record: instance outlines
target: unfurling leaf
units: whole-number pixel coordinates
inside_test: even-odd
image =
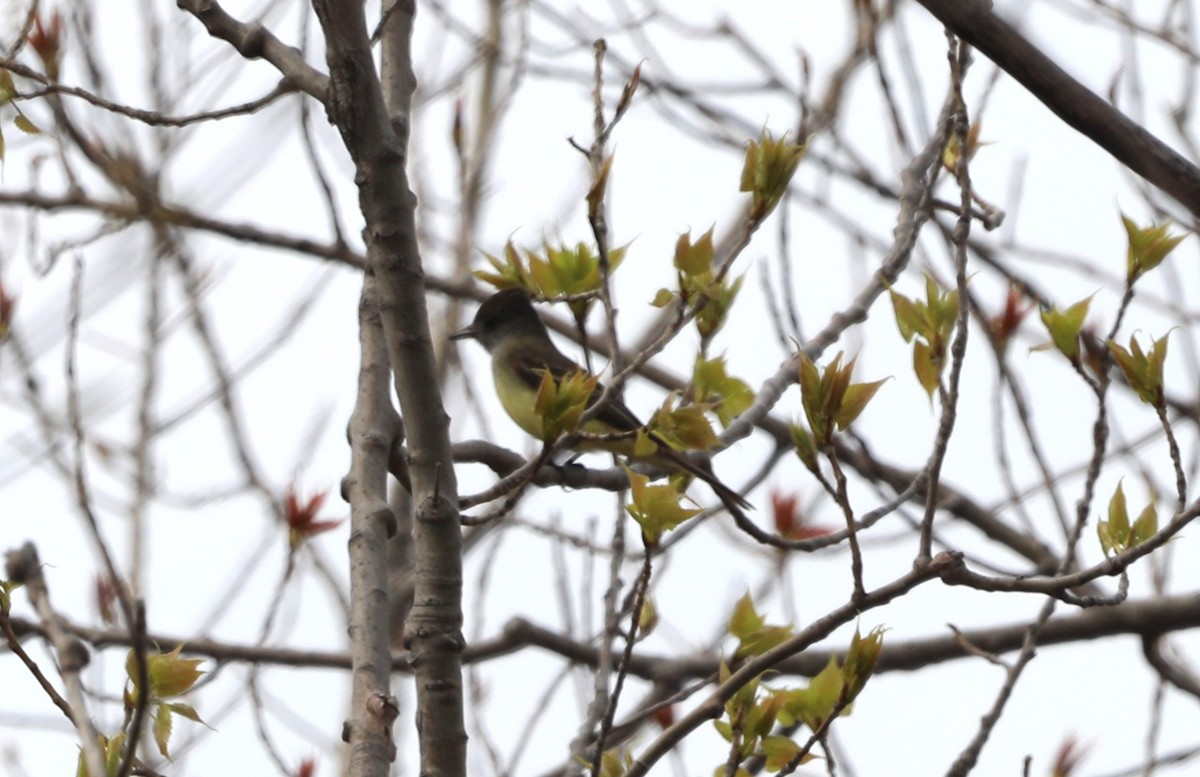
[[[730,617],[727,628],[728,633],[740,640],[762,627],[765,621],[757,612],[749,593],[745,593],[736,603]]]
[[[1052,777],[1076,777],[1076,771],[1088,753],[1089,747],[1081,745],[1078,739],[1073,735],[1068,735],[1059,747],[1050,773]]]
[[[854,701],[872,675],[882,649],[883,629],[877,626],[865,637],[861,636],[857,628],[843,664],[843,674],[847,687],[847,701]]]
[[[913,367],[919,383],[926,391],[931,401],[934,394],[940,385],[940,378],[944,364],[943,360],[935,354],[931,348],[923,341],[916,341],[913,348]]]
[[[11,606],[11,592],[21,587],[24,583],[8,580],[0,580],[0,616],[8,616]]]
[[[794,634],[791,626],[764,626],[743,639],[735,652],[735,658],[739,659],[763,654],[786,641]]]
[[[147,673],[149,680],[149,699],[156,702],[187,693],[205,672],[198,668],[204,659],[185,659],[181,657],[182,645],[178,645],[173,651],[166,653],[157,652],[146,655]],[[136,653],[130,649],[126,662],[126,671],[133,688],[131,699],[135,701],[142,690],[138,684]]]
[[[17,93],[15,85],[12,78],[11,72],[6,68],[0,67],[0,104],[10,103],[16,97]]]
[[[797,743],[788,737],[777,735],[769,735],[762,738],[761,746],[762,753],[765,758],[765,769],[770,772],[776,772],[780,770],[800,754],[801,748]],[[802,764],[812,760],[815,756],[809,753],[801,760]]]
[[[704,511],[699,508],[687,508],[680,503],[686,497],[670,485],[649,485],[649,477],[627,470],[631,488],[631,503],[625,508],[641,527],[644,539],[648,546],[656,545],[663,533],[672,530],[685,521]]]
[[[97,735],[97,740],[103,756],[103,766],[106,773],[100,777],[115,777],[119,774],[123,753],[124,745],[126,741],[126,734],[122,732],[110,738],[103,735]],[[77,764],[76,777],[91,777],[82,748],[80,748]]]
[[[1131,525],[1122,483],[1119,484],[1110,501],[1107,521],[1098,521],[1097,532],[1102,549],[1106,555],[1116,555],[1149,539],[1157,533],[1157,512],[1153,496],[1136,519]]]
[[[1049,333],[1055,347],[1073,364],[1080,365],[1080,337],[1092,298],[1091,296],[1074,304],[1064,311],[1059,311],[1057,307],[1041,310],[1041,318]]]
[[[128,652],[126,663],[126,672],[130,682],[129,690],[124,694],[128,710],[135,706],[144,691],[146,695],[146,703],[151,705],[151,715],[153,719],[152,734],[160,753],[170,760],[169,742],[176,713],[206,726],[194,708],[184,703],[166,701],[189,692],[204,673],[198,666],[204,659],[186,659],[181,657],[182,644],[169,653],[156,652],[145,655],[149,687],[147,691],[139,686],[136,654],[132,649]]]
[[[40,13],[35,13],[33,29],[28,32],[27,40],[30,46],[42,61],[45,72],[51,83],[58,80],[62,47],[65,39],[64,30],[64,21],[60,11],[55,10],[48,23],[44,23]]]
[[[1141,512],[1131,528],[1130,541],[1130,546],[1137,546],[1154,536],[1158,530],[1157,511],[1153,499]]]
[[[882,379],[877,381],[866,383],[851,384],[846,388],[841,405],[834,419],[838,431],[845,431],[862,412],[878,390],[887,379]]]
[[[827,527],[812,524],[808,516],[801,512],[798,506],[798,498],[796,494],[785,494],[779,491],[772,491],[771,496],[772,513],[775,530],[778,534],[786,539],[795,540],[801,540],[830,535],[833,531]],[[815,450],[813,454],[815,464]]]
[[[1001,349],[1005,349],[1032,307],[1018,285],[1012,284],[1006,297],[1003,312],[989,319],[989,327],[994,338]]]
[[[850,384],[856,357],[843,366],[841,362],[843,355],[840,351],[822,371],[806,356],[801,354],[797,378],[801,389],[802,403],[815,446],[819,448],[831,443],[834,430],[845,430],[860,414],[883,382]],[[797,436],[793,431],[793,441]]]
[[[770,213],[786,193],[789,183],[806,151],[806,146],[791,141],[786,134],[777,140],[768,131],[764,130],[757,141],[753,141],[748,144],[741,177],[740,190],[751,194],[750,219],[758,223]]]
[[[284,495],[283,506],[285,524],[288,529],[289,546],[293,549],[297,548],[310,538],[339,526],[345,519],[317,520],[317,515],[327,493],[323,491],[318,492],[307,500],[300,499],[293,485],[289,485]]]
[[[34,135],[41,134],[41,130],[30,120],[22,113],[15,118],[14,122],[17,127],[25,133]]]
[[[589,218],[595,218],[601,210],[614,157],[610,155],[604,159],[586,196]]]
[[[727,631],[738,639],[739,643],[734,655],[739,659],[754,655],[761,655],[792,636],[793,632],[791,626],[771,625],[766,623],[764,618],[757,612],[748,592],[736,604],[729,620]]]
[[[707,274],[711,274],[714,251],[713,240],[713,228],[709,228],[696,242],[692,243],[690,232],[680,235],[676,244],[674,260],[675,268],[681,273],[690,278],[700,278]],[[704,281],[711,280],[711,276]]]
[[[1155,226],[1139,227],[1130,219],[1122,213],[1121,219],[1128,236],[1127,261],[1127,283],[1131,284],[1143,274],[1157,267],[1176,247],[1188,234],[1169,235],[1170,222]]]
[[[510,241],[505,247],[503,259],[485,253],[492,270],[479,270],[471,273],[477,278],[499,289],[519,287],[548,299],[564,296],[577,297],[568,302],[573,314],[580,320],[585,316],[592,300],[588,295],[599,290],[603,280],[600,258],[588,244],[581,242],[573,246],[543,243],[541,251],[517,249]],[[609,273],[615,271],[623,261],[628,246],[623,246],[607,251]]]
[[[960,137],[957,133],[952,133],[948,139],[943,152],[942,163],[949,172],[953,173],[957,172],[958,165],[964,154]],[[968,162],[973,158],[978,149],[989,143],[979,141],[979,136],[981,129],[981,123],[975,122],[968,127],[966,135],[966,145],[965,156]]]
[[[632,755],[625,749],[612,749],[604,752],[601,757],[600,777],[621,777],[626,774],[633,762]]]
[[[957,289],[943,290],[931,275],[925,275],[926,296],[923,301],[906,297],[893,290],[889,291],[899,332],[906,342],[913,342],[913,368],[919,382],[931,399],[939,386],[942,373],[946,365],[951,337],[956,326],[959,308]]]
[[[655,628],[659,621],[659,616],[657,608],[652,597],[647,596],[644,600],[638,616],[638,633],[639,637],[650,634]]]
[[[823,670],[811,679],[808,686],[802,689],[793,689],[783,692],[783,701],[778,718],[780,723],[786,727],[800,721],[815,731],[829,718],[841,697],[843,686],[843,675],[835,656],[831,655],[827,664]]]
[[[638,88],[641,78],[641,62],[634,69],[629,79],[623,88],[621,96],[616,107],[614,120],[622,116],[628,109],[632,102],[632,99]]]
[[[900,334],[906,342],[911,342],[915,336],[924,332],[927,328],[925,315],[919,303],[890,289],[889,293],[893,306],[894,314]]]
[[[565,245],[555,246],[544,242],[541,255],[534,251],[525,251],[530,274],[539,293],[548,298],[585,295],[600,290],[603,280],[600,257],[587,243],[579,242],[573,248]],[[621,265],[626,252],[626,246],[608,250],[608,272],[613,272]],[[570,301],[569,305],[575,317],[580,321],[585,316],[592,299],[579,299]]]
[[[658,444],[648,435],[644,429],[639,429],[635,438],[634,447],[632,453],[633,458],[638,459],[643,459],[652,456],[658,449]]]
[[[474,277],[500,290],[510,288],[524,288],[531,291],[536,290],[529,276],[529,271],[518,251],[510,241],[504,246],[504,259],[485,253],[484,256],[492,266],[493,272],[478,270],[471,272]]]
[[[714,408],[712,403],[695,403],[676,408],[674,405],[678,397],[673,394],[667,396],[662,405],[655,411],[647,425],[657,438],[677,450],[685,451],[694,450],[710,450],[718,441],[715,433],[705,413]]]
[[[1135,338],[1131,336],[1128,350],[1112,341],[1107,342],[1109,352],[1121,370],[1130,386],[1142,401],[1156,408],[1165,408],[1165,397],[1163,383],[1163,369],[1167,352],[1167,336],[1152,341],[1149,353],[1144,352]]]
[[[812,436],[798,423],[789,424],[789,429],[795,452],[807,469],[811,472],[817,473],[818,469],[817,451]]]
[[[731,281],[726,279],[719,283],[710,284],[703,292],[704,304],[696,313],[695,322],[697,329],[702,339],[707,340],[713,337],[724,325],[729,313],[746,277],[742,275]]]
[[[582,370],[563,376],[557,383],[547,369],[543,375],[534,403],[534,411],[542,420],[542,441],[549,442],[555,440],[559,435],[576,431],[581,416],[587,408],[590,399],[598,383],[598,377],[589,375]]]
[[[172,710],[165,704],[159,704],[153,716],[154,721],[153,734],[156,745],[161,755],[170,761],[172,758],[169,751],[169,741],[173,725]]]
[[[728,375],[724,356],[705,360],[702,356],[698,356],[695,364],[692,382],[693,400],[699,403],[710,403],[723,427],[728,427],[733,420],[751,406],[754,400],[754,393],[744,381]]]

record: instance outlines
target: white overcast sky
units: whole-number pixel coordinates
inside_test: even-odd
[[[239,397],[258,459],[280,491],[296,477],[306,490],[330,489],[325,515],[343,515],[336,488],[349,460],[343,433],[355,393],[357,276],[296,257],[203,237],[191,244],[213,287],[205,297],[230,364],[244,364],[271,340],[302,299],[316,292],[315,309],[272,359],[242,382]],[[155,507],[148,589],[150,630],[188,636],[222,611],[209,636],[234,641],[252,640],[284,560],[284,546],[255,498],[206,499],[231,487],[236,472],[217,413],[207,409],[179,427],[157,451],[158,475],[172,498]],[[1145,220],[1130,181],[1107,156],[1002,76],[983,117],[985,147],[970,168],[978,192],[1007,209],[1015,171],[1024,170],[1022,198],[1010,214],[1018,240],[1093,260],[1118,274],[1125,257],[1119,209]],[[646,303],[673,278],[668,258],[680,232],[729,227],[737,210],[740,157],[680,133],[641,98],[614,134],[612,221],[616,243],[632,243],[616,286],[622,335],[632,342],[654,313]],[[1043,774],[1056,747],[1071,731],[1092,748],[1086,774],[1100,774],[1139,762],[1144,714],[1154,686],[1135,638],[1039,651],[984,755],[979,775],[1017,775],[1027,753]],[[529,76],[499,135],[478,249],[498,253],[507,238],[531,246],[546,236],[585,241],[583,162],[566,137],[589,138],[591,118],[587,89]],[[328,237],[327,219],[294,131],[295,104],[198,131],[166,180],[171,196],[197,209],[318,238]],[[941,774],[972,733],[1004,678],[996,666],[965,660],[874,680],[851,715],[833,728],[859,776]],[[96,560],[60,481],[45,465],[7,353],[0,353],[0,548],[35,541],[46,564],[56,603],[72,620],[91,620],[88,589]],[[83,250],[87,308],[80,353],[85,418],[101,439],[127,440],[132,417],[148,238],[132,229]],[[699,650],[713,640],[735,599],[773,573],[766,556],[715,527],[694,539],[661,570],[654,591],[664,626],[640,647],[653,654]],[[918,467],[929,447],[937,419],[913,377],[885,299],[837,348],[861,353],[860,377],[893,377],[856,427],[885,459]],[[850,41],[842,3],[807,2],[685,3],[680,11],[698,26],[725,13],[786,73],[794,74],[799,49],[811,59],[818,89]],[[852,243],[802,202],[789,214],[797,293],[806,333],[820,329],[878,263],[879,251]],[[491,636],[514,614],[551,625],[560,621],[548,544],[532,533],[509,532],[490,569],[494,588],[476,611],[480,558],[467,565],[468,637]],[[344,673],[271,669],[264,684],[275,715],[271,729],[289,758],[321,753],[320,775],[336,772],[325,750],[336,742],[346,705]],[[72,267],[68,255],[45,277],[37,277],[13,242],[0,248],[0,275],[21,294],[17,326],[35,354],[45,393],[62,410],[65,308]],[[890,642],[1030,618],[1041,604],[1039,597],[990,596],[932,585],[862,619],[863,630],[886,625]],[[65,726],[14,659],[0,659],[0,749],[14,748],[28,775],[69,774],[76,752]],[[999,11],[1018,14],[1025,32],[1094,90],[1105,92],[1121,59],[1121,40],[1111,28],[1084,25],[1046,2],[996,2]],[[773,221],[744,254],[745,298],[717,343],[735,374],[754,384],[771,375],[783,358],[759,297],[761,271],[776,277],[777,232]],[[214,725],[176,775],[258,774],[269,768],[244,705],[225,715],[221,708],[243,692],[244,671],[228,668],[195,706]],[[1005,496],[990,464],[992,372],[981,363],[967,374],[959,429],[944,476],[986,505]],[[1045,435],[1049,455],[1059,463],[1083,461],[1094,409],[1050,353],[1024,354],[1033,336],[1012,361],[1042,376],[1037,418],[1063,432]],[[536,654],[503,659],[490,667],[490,736],[511,744],[557,664]],[[445,236],[455,193],[449,136],[451,101],[441,100],[422,116],[414,146],[414,172],[441,213],[429,223]],[[807,622],[846,600],[850,588],[846,560],[812,557],[789,565],[794,614],[775,598],[761,605],[771,620]],[[332,649],[345,645],[324,586],[309,579],[287,595],[276,644]],[[644,73],[679,73],[694,81],[735,81],[744,60],[680,33],[655,39],[661,57],[646,58]],[[522,503],[522,516],[609,535],[612,497],[552,490]],[[184,323],[179,322],[166,358],[160,413],[167,418],[212,389]],[[902,167],[877,100],[858,95],[838,130],[886,178]],[[516,773],[533,775],[561,762],[579,719],[577,688],[566,683]],[[894,207],[801,165],[799,191],[824,193],[883,245],[890,239]],[[944,34],[911,2],[903,17],[918,50],[926,119],[934,121],[947,81]],[[138,102],[140,57],[121,58],[122,30],[136,10],[106,6],[99,22],[121,99]],[[419,76],[437,84],[463,56],[461,42],[434,29],[432,13],[418,15]],[[1179,74],[1151,47],[1144,52],[1145,122],[1163,132],[1165,107],[1180,92]],[[496,441],[516,450],[533,450],[494,403],[481,349],[469,344],[462,351]],[[92,458],[90,470],[112,544],[124,555],[123,474]],[[324,160],[336,179],[346,233],[359,239],[351,171],[335,132],[317,121]],[[681,761],[658,766],[662,774],[707,774],[723,757],[724,742],[709,727],[686,740]],[[794,105],[747,96],[734,103],[749,127],[781,132],[795,125]],[[1195,701],[1170,694],[1162,750],[1195,742]],[[254,97],[275,80],[260,62],[210,97],[216,106]],[[1098,281],[1030,264],[1064,305],[1097,291]],[[2,187],[19,190],[28,180],[28,158],[50,148],[37,140],[11,143]],[[790,461],[751,496],[765,518],[770,487],[811,494],[816,487]],[[542,23],[533,36],[562,43],[561,54],[536,53],[538,61],[587,72],[591,56]],[[723,479],[739,484],[766,451],[752,439],[716,462]],[[914,548],[907,539],[867,568],[867,585],[887,582],[908,568]],[[89,682],[115,694],[124,652],[99,652]],[[458,385],[447,388],[458,439],[481,434]],[[919,289],[918,269],[930,263],[946,278],[945,257],[932,241],[899,284],[910,295]],[[1177,588],[1195,585],[1195,552],[1186,536],[1176,547]],[[345,527],[315,541],[323,558],[344,573]],[[662,357],[679,374],[689,366],[696,343],[689,332]],[[656,388],[634,382],[627,400],[643,416],[662,400]],[[194,20],[180,19],[198,63],[215,50]],[[978,57],[968,80],[968,101],[980,96],[992,66]],[[400,730],[400,773],[415,775],[414,736]],[[1144,306],[1125,329],[1161,334],[1162,321]],[[486,486],[491,475],[469,466],[459,474],[464,494]],[[1003,298],[995,278],[982,271],[972,282],[994,306]],[[85,228],[85,220],[60,218],[45,228],[63,240]],[[1130,438],[1153,424],[1145,412],[1117,422]],[[294,41],[298,25],[292,14],[274,15],[281,38]],[[1195,284],[1195,245],[1181,248],[1181,273]],[[24,235],[25,222],[13,212],[2,212],[5,234]],[[1107,322],[1117,297],[1102,291],[1093,306]],[[252,578],[232,594],[228,589],[243,568],[262,559]],[[865,70],[850,85],[856,95],[876,88]],[[783,416],[800,412],[794,388],[777,409]],[[246,19],[259,4],[228,2],[227,10]],[[1133,506],[1145,502],[1141,481],[1125,483]],[[613,52],[641,59],[627,39],[612,40]],[[1106,496],[1123,473],[1113,468],[1097,491]],[[1149,594],[1145,575],[1137,573],[1132,598]],[[102,728],[119,724],[118,710],[100,715]],[[845,628],[822,647],[845,646]],[[1194,636],[1180,635],[1179,646],[1200,648]],[[180,743],[199,729],[183,722]],[[412,695],[400,690],[407,715]]]

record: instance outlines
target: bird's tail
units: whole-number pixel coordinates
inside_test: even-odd
[[[668,448],[664,444],[660,444],[660,448],[677,468],[707,483],[725,506],[733,512],[732,504],[740,510],[754,509],[752,504],[736,491],[726,485],[716,476],[708,462],[700,463],[681,453]]]
[[[753,505],[741,495],[726,485],[710,473],[710,476],[703,478],[706,482],[727,508],[731,503],[744,510],[750,509],[754,509]]]

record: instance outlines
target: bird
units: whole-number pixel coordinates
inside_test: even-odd
[[[474,339],[490,353],[496,392],[503,408],[520,428],[537,438],[542,439],[542,416],[534,409],[537,392],[547,372],[556,382],[566,376],[587,371],[557,348],[533,306],[530,296],[522,287],[499,290],[480,305],[471,324],[451,334],[453,340]],[[628,460],[645,462],[670,471],[687,473],[707,483],[724,505],[740,519],[745,519],[741,509],[753,509],[748,501],[717,478],[711,467],[700,463],[673,449],[651,430],[647,434],[658,448],[650,457],[634,455],[634,434],[602,441],[585,439],[574,446],[575,451],[605,450],[625,456]],[[646,427],[617,396],[609,396],[596,414],[580,430],[593,435],[609,435],[638,432]],[[597,381],[586,406],[591,409],[604,393],[604,386]]]

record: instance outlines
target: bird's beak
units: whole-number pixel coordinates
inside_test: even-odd
[[[473,324],[449,334],[449,340],[475,339],[479,336],[479,331],[477,327]]]

